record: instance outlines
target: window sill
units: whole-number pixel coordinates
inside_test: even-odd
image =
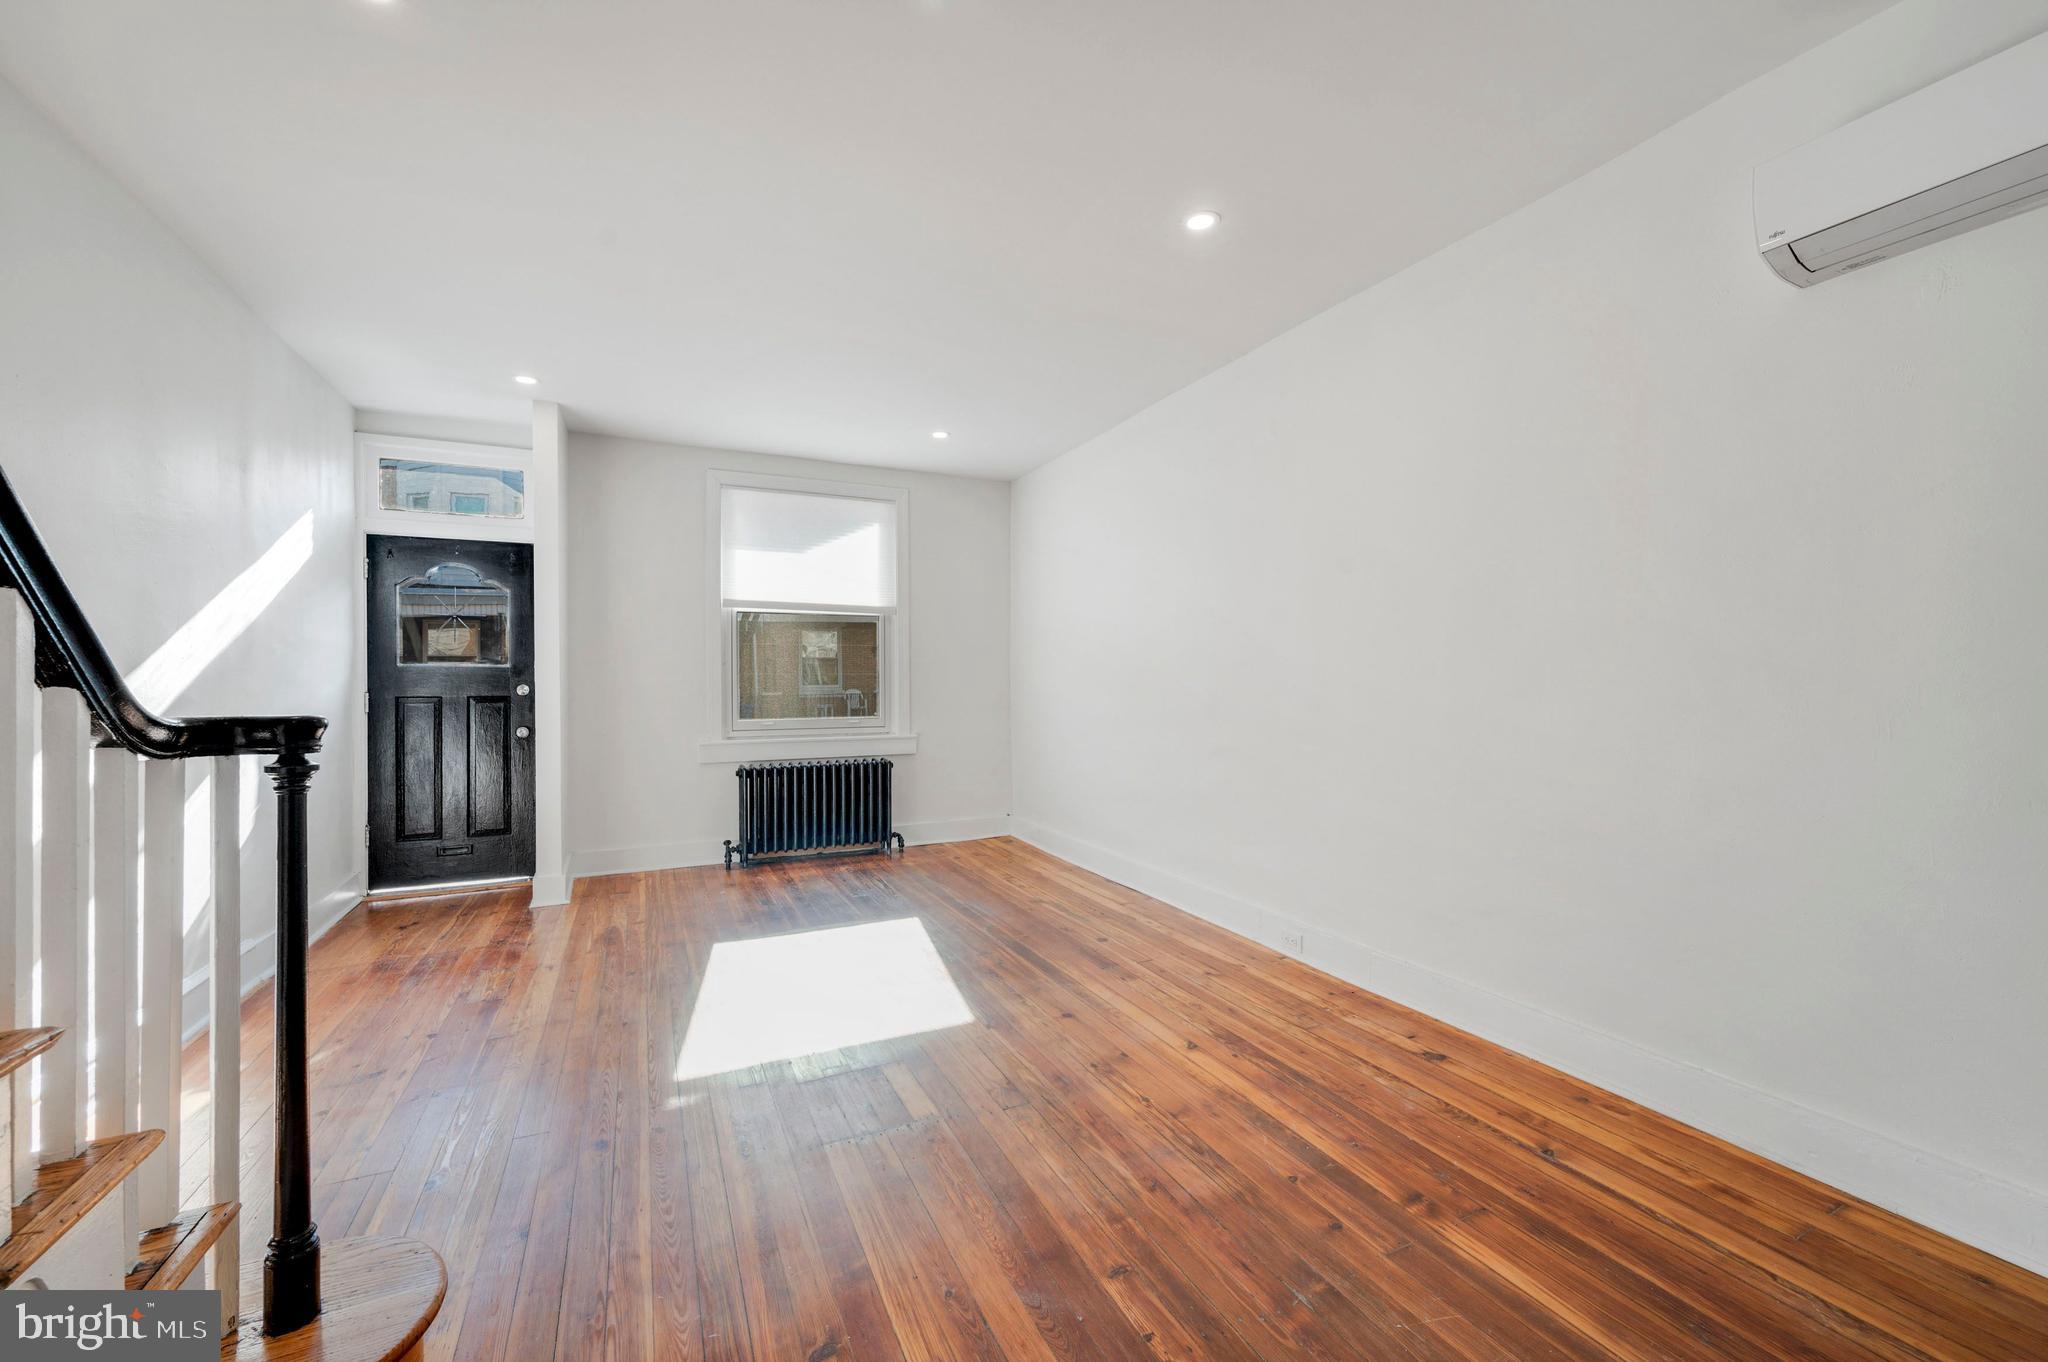
[[[896,755],[915,754],[918,744],[918,734],[860,733],[817,733],[792,736],[725,738],[699,741],[700,760],[706,764],[797,759]]]

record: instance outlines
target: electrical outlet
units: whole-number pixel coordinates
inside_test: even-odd
[[[1297,929],[1286,929],[1280,935],[1283,952],[1299,958],[1305,955],[1304,933]]]

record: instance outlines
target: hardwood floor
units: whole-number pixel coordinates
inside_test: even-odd
[[[450,1294],[424,1345],[427,1357],[538,1359],[1264,1359],[2007,1359],[2048,1359],[2048,1281],[1010,841],[913,848],[902,861],[861,859],[733,872],[710,868],[583,881],[572,906],[531,912],[510,892],[353,911],[311,956],[316,1214],[324,1236],[414,1234],[447,1257]],[[269,1231],[268,991],[245,1009],[245,1254],[259,1258]],[[766,1058],[796,1045],[953,1015],[963,1001],[973,1021],[789,1059]],[[195,1200],[206,1163],[201,1047],[191,1048],[184,1165]],[[933,971],[915,926],[841,933],[713,953],[717,943],[904,920],[921,922],[958,996]]]

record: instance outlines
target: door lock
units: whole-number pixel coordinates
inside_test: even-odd
[[[526,726],[522,725],[515,728],[515,736],[521,739],[525,739],[531,736],[531,730]]]
[[[525,683],[519,683],[515,689],[515,693],[519,696],[523,697],[531,694],[531,686]]]

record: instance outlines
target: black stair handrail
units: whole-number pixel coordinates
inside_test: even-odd
[[[38,686],[78,690],[84,696],[105,741],[139,755],[167,759],[273,754],[277,759],[266,767],[277,793],[277,920],[274,986],[275,1075],[272,1236],[263,1269],[263,1333],[278,1336],[305,1327],[321,1313],[320,1239],[311,1217],[306,964],[308,945],[307,796],[316,767],[307,757],[320,749],[328,721],[316,716],[161,718],[137,701],[75,599],[4,472],[0,470],[0,584],[20,591],[35,621],[35,677]]]
[[[253,716],[164,719],[151,712],[134,696],[72,594],[4,472],[0,470],[0,576],[23,596],[36,623],[36,678],[39,686],[76,689],[83,695],[106,738],[129,751],[153,758],[180,758],[263,754],[310,753],[320,749],[328,721],[317,716]]]

